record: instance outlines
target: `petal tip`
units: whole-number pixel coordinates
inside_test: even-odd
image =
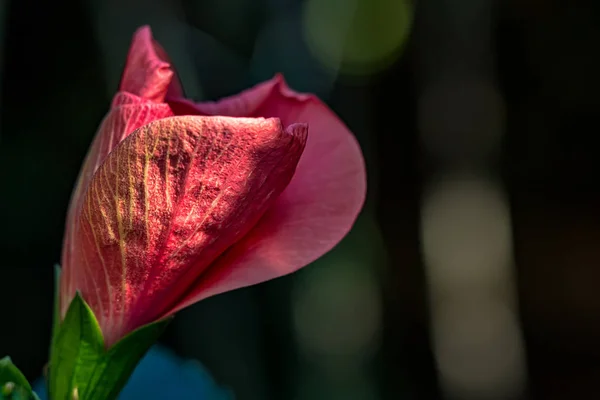
[[[271,80],[273,86],[277,89],[279,93],[285,97],[294,99],[300,101],[306,101],[314,98],[315,96],[311,94],[298,92],[294,90],[289,86],[282,73],[276,73]]]
[[[136,29],[133,35],[134,40],[137,38],[152,38],[152,31],[150,25],[145,24],[141,26]]]
[[[286,128],[285,132],[289,134],[302,141],[306,141],[308,134],[308,124],[306,123],[297,123],[290,125]]]
[[[130,93],[150,101],[157,102],[163,102],[167,92],[171,85],[174,72],[167,54],[161,46],[154,40],[152,31],[149,25],[145,25],[140,27],[134,32],[127,56],[124,70],[119,89],[121,91]]]

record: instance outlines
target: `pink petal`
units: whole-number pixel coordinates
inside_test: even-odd
[[[163,102],[168,92],[170,96],[180,97],[182,92],[177,79],[173,79],[174,73],[166,53],[158,43],[153,39],[151,30],[149,26],[143,26],[137,30],[134,34],[128,55],[120,86],[120,91],[131,93],[148,101],[159,103]]]
[[[157,319],[167,310],[171,309],[212,261],[247,233],[289,183],[304,147],[307,126],[296,124],[284,132],[279,119],[182,116],[162,119],[145,125],[130,135],[111,152],[94,175],[85,194],[72,243],[74,288],[80,291],[97,316],[108,347],[132,329]]]
[[[81,212],[82,202],[92,176],[111,151],[134,130],[154,120],[174,115],[169,106],[161,102],[168,95],[178,97],[182,93],[179,85],[173,77],[174,73],[169,64],[167,55],[161,47],[153,40],[150,28],[145,26],[136,31],[131,44],[125,69],[120,86],[121,92],[117,93],[113,100],[110,111],[101,124],[84,162],[72,195],[67,216],[65,236],[63,245],[62,264],[61,304],[63,316],[75,290],[74,284],[77,266],[73,266],[74,236],[78,234],[74,227],[77,217]]]
[[[289,185],[250,233],[213,263],[207,271],[198,279],[194,288],[171,313],[175,312],[200,300],[217,294],[258,283],[288,274],[316,260],[334,247],[350,230],[363,205],[366,192],[366,175],[364,162],[359,145],[350,131],[329,108],[315,96],[295,93],[287,86],[280,75],[274,79],[233,97],[214,103],[201,103],[195,106],[199,112],[214,114],[257,117],[278,117],[284,125],[299,122],[308,124],[310,131],[305,150]]]
[[[113,102],[113,107],[101,124],[85,159],[72,195],[67,216],[61,263],[63,268],[61,290],[61,307],[63,316],[75,292],[74,282],[79,266],[75,264],[74,255],[75,237],[78,233],[75,228],[75,224],[78,214],[80,216],[83,199],[93,175],[112,150],[133,131],[154,120],[171,116],[172,112],[167,104],[156,104],[142,101],[139,97],[124,93],[118,93]]]

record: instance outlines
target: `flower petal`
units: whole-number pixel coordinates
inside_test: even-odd
[[[86,192],[93,175],[111,151],[126,137],[136,129],[154,120],[167,117],[173,115],[167,104],[141,103],[138,97],[125,93],[119,93],[112,104],[118,104],[111,109],[101,124],[85,159],[73,192],[68,210],[62,256],[62,267],[64,271],[61,275],[61,310],[63,317],[75,292],[73,280],[74,274],[69,270],[78,268],[74,255],[74,246],[76,246],[76,231],[74,227],[77,219],[80,214],[83,201],[83,196]]]
[[[366,175],[364,162],[359,145],[349,130],[327,106],[314,96],[296,93],[287,87],[281,76],[277,76],[272,80],[243,93],[237,98],[228,98],[216,103],[201,103],[196,106],[199,111],[214,114],[274,117],[280,118],[284,125],[295,122],[308,123],[310,131],[305,150],[292,181],[251,232],[216,261],[197,281],[193,290],[171,313],[212,295],[255,284],[290,273],[312,262],[333,248],[350,230],[364,203],[366,191]]]
[[[146,100],[157,103],[163,102],[167,94],[177,97],[182,95],[181,89],[176,79],[173,79],[174,72],[170,65],[169,59],[163,48],[153,39],[151,30],[149,26],[143,26],[134,33],[120,85],[120,91],[128,92]]]
[[[112,151],[94,175],[86,192],[70,251],[74,253],[72,263],[79,265],[69,270],[79,289],[97,315],[108,345],[135,328],[156,319],[177,303],[197,277],[213,260],[250,230],[290,181],[306,142],[306,125],[294,125],[284,132],[278,119],[184,116],[160,119],[142,127],[130,135]]]
[[[128,135],[136,129],[154,120],[174,115],[169,106],[161,102],[166,95],[181,96],[181,89],[173,77],[174,73],[170,67],[166,53],[153,39],[150,28],[145,26],[135,32],[128,55],[127,62],[120,86],[121,91],[114,97],[110,111],[101,124],[84,162],[72,195],[67,215],[62,257],[63,273],[61,279],[61,310],[64,314],[74,294],[74,274],[69,273],[70,268],[77,268],[73,261],[75,234],[74,224],[81,212],[83,197],[93,175],[109,153]]]

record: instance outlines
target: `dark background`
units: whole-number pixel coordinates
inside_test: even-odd
[[[361,142],[367,160],[370,186],[367,204],[352,233],[330,254],[297,274],[209,299],[181,313],[164,337],[164,342],[182,356],[201,360],[220,383],[232,387],[238,399],[589,399],[600,398],[600,186],[598,123],[600,115],[600,8],[596,0],[419,0],[158,0],[154,2],[139,0],[1,0],[0,19],[0,357],[8,353],[31,380],[39,376],[46,359],[50,331],[53,263],[58,263],[68,199],[85,152],[115,90],[133,30],[141,24],[150,24],[178,68],[188,96],[199,100],[231,95],[280,71],[294,89],[317,93],[341,116]]]

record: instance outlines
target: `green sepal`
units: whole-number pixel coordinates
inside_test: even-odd
[[[9,356],[0,359],[0,400],[8,399],[15,400],[39,400],[36,394],[32,390],[31,386],[26,378],[18,368],[12,363],[12,362]]]
[[[49,391],[51,400],[71,400],[75,397],[81,400],[110,400],[115,399],[146,352],[156,342],[171,319],[166,319],[149,324],[135,330],[106,351],[101,330],[93,312],[78,292],[69,306],[64,319],[58,326],[52,340],[51,358],[49,372]]]
[[[63,321],[59,328],[53,341],[53,347],[51,352],[50,371],[50,391],[52,400],[70,400],[74,397],[73,392],[75,388],[80,392],[79,383],[93,372],[94,367],[101,360],[104,350],[104,346],[102,334],[96,318],[78,292],[70,305]]]
[[[61,272],[60,267],[57,263],[54,268],[54,274],[55,284],[54,291],[55,295],[54,297],[53,312],[52,337],[52,341],[57,337],[57,333],[60,326],[60,276]]]
[[[94,400],[115,399],[128,380],[138,363],[153,344],[154,345],[172,318],[164,319],[144,326],[132,332],[110,348],[103,358],[103,362],[96,367],[93,374],[89,378],[89,383],[87,389],[80,393],[80,400]]]
[[[54,270],[54,292],[53,315],[52,327],[51,336],[51,343],[49,351],[49,360],[52,360],[52,352],[55,347],[55,342],[58,335],[57,334],[60,327],[61,320],[60,315],[60,278],[61,270],[59,265],[55,263]],[[50,393],[50,389],[49,384],[50,380],[49,375],[49,363],[44,369],[44,373],[46,380],[46,385],[47,393]]]

